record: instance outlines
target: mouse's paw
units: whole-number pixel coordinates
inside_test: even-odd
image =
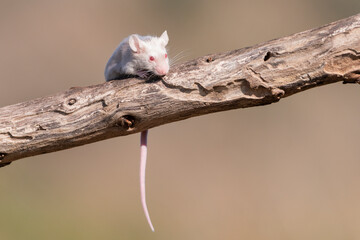
[[[150,72],[145,70],[140,70],[142,71],[139,71],[135,74],[141,78],[146,79],[150,77],[151,73]]]

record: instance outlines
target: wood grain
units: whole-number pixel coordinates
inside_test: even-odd
[[[15,160],[31,156],[65,149],[101,140],[136,133],[160,125],[204,114],[238,108],[252,107],[276,102],[283,98],[310,88],[337,82],[360,83],[360,14],[348,18],[338,21],[316,29],[306,31],[246,48],[206,56],[175,66],[165,78],[159,79],[145,80],[133,78],[118,80],[81,88],[72,88],[65,92],[5,107],[0,108],[0,166],[4,166]]]

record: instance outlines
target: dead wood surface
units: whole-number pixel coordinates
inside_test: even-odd
[[[223,53],[209,55],[175,66],[164,79],[148,81],[133,78],[124,80],[116,80],[98,85],[80,88],[72,88],[65,92],[13,105],[0,108],[0,166],[4,166],[15,160],[31,156],[65,149],[105,139],[139,132],[160,125],[204,114],[238,108],[250,107],[274,103],[283,98],[310,88],[341,81],[345,83],[360,83],[360,14],[338,21],[316,29],[310,30],[250,47]]]

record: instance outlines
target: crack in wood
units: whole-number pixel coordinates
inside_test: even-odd
[[[43,131],[46,130],[44,127],[39,124],[36,125],[36,130],[39,131],[39,130]]]
[[[195,82],[193,83],[198,87],[198,91],[201,96],[206,96],[213,91],[207,89],[200,84],[201,83]]]
[[[104,110],[108,105],[105,100],[106,99],[100,99],[95,101],[94,101],[87,104],[85,105],[75,107],[77,108],[72,108],[64,107],[64,105],[61,105],[61,107],[57,109],[52,110],[52,112],[60,114],[65,116],[71,114],[72,114],[78,111],[96,104],[101,103],[101,105],[103,109]],[[62,108],[64,109],[61,109]]]
[[[261,82],[265,83],[265,85],[268,85],[268,81],[267,81],[260,75],[262,74],[258,72],[253,69],[254,68],[248,67],[247,69],[251,71],[253,74],[250,74],[253,76],[259,79]]]
[[[20,136],[16,136],[11,133],[12,132],[7,132],[8,136],[13,139],[26,140],[31,140],[34,138],[31,136],[26,136],[28,135]]]
[[[168,82],[163,79],[161,80],[162,82],[167,88],[172,89],[176,89],[183,93],[190,93],[196,90],[195,88],[187,88],[180,85],[176,85],[168,83]]]

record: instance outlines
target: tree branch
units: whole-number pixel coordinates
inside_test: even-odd
[[[310,30],[250,47],[223,53],[205,56],[174,67],[164,79],[147,81],[136,79],[117,80],[83,88],[72,88],[62,93],[0,108],[0,165],[4,166],[12,161],[30,156],[56,151],[110,138],[135,133],[157,126],[212,112],[270,104],[290,95],[315,87],[340,81],[347,83],[360,83],[360,14],[348,18],[332,23],[317,29]]]

